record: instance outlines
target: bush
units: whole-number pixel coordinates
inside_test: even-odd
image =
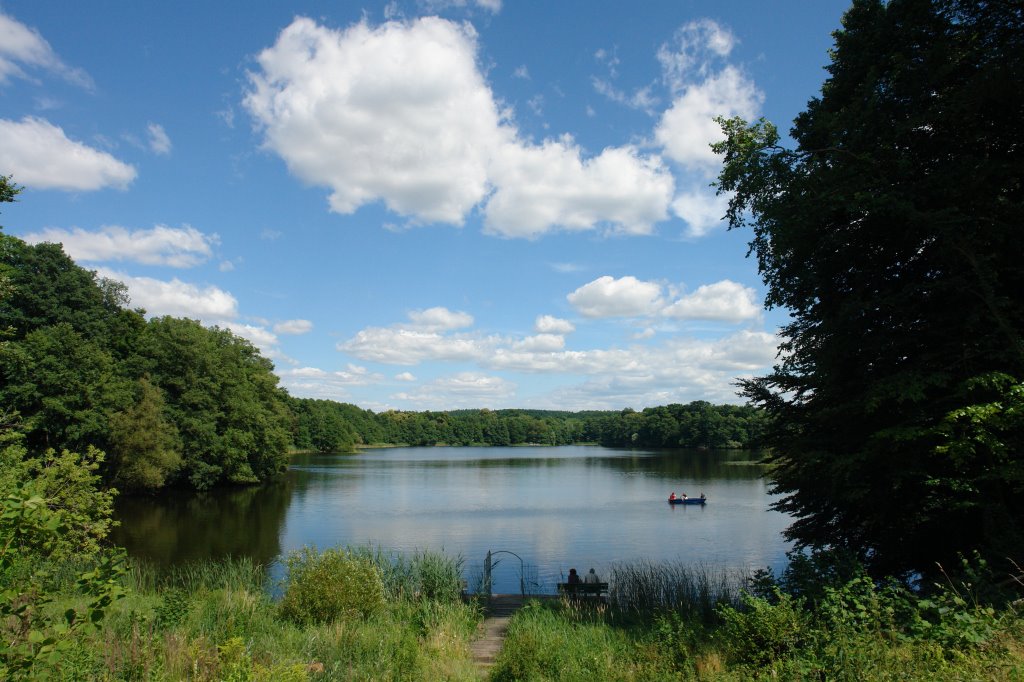
[[[719,607],[717,611],[724,624],[715,635],[727,655],[736,663],[760,666],[769,664],[784,657],[801,645],[804,639],[807,624],[802,602],[784,593],[778,592],[774,603],[745,593],[741,597],[742,606],[740,610],[724,605]]]
[[[354,556],[342,549],[331,549],[320,552],[314,548],[306,548],[287,557],[288,577],[280,607],[283,616],[300,624],[326,623],[354,615],[366,616],[378,610],[384,603],[384,591],[383,582],[378,567],[365,557]]]

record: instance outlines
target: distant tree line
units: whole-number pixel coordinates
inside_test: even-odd
[[[387,411],[379,413],[334,401],[292,398],[291,405],[295,416],[293,441],[296,448],[325,451],[345,451],[361,445],[463,446],[476,445],[504,446],[530,444],[555,445],[595,443],[610,447],[706,448],[743,448],[756,446],[764,429],[764,413],[751,407],[728,405],[713,405],[704,401],[650,408],[637,412],[631,409],[616,411],[475,410],[432,412]]]

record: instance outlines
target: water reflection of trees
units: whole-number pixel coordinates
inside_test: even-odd
[[[665,450],[663,451],[643,451],[631,456],[610,458],[606,461],[610,468],[630,472],[641,472],[674,479],[686,478],[702,479],[752,480],[764,477],[767,468],[760,464],[762,453],[748,451],[726,450]]]
[[[662,450],[616,450],[594,448],[594,454],[576,457],[493,457],[496,448],[486,448],[488,456],[479,458],[463,457],[452,459],[443,457],[444,448],[439,448],[438,458],[409,460],[400,456],[400,449],[394,458],[378,458],[368,462],[347,462],[364,472],[367,468],[396,469],[422,468],[429,469],[479,469],[534,468],[556,469],[561,468],[597,467],[625,473],[643,473],[677,479],[686,478],[743,480],[754,480],[765,476],[766,467],[760,463],[764,453],[747,450],[682,449]],[[336,481],[341,472],[339,468],[311,467],[302,471],[303,484]]]
[[[293,488],[290,476],[279,481],[259,487],[214,490],[209,492],[171,494],[160,497],[124,497],[117,501],[115,513],[121,524],[111,534],[113,542],[127,548],[130,555],[150,560],[159,564],[177,564],[210,557],[247,556],[259,562],[269,562],[280,553],[280,537]]]

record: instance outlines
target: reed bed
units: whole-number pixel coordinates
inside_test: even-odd
[[[192,593],[215,589],[227,589],[261,591],[269,587],[269,575],[267,567],[247,557],[226,557],[221,559],[191,562],[183,564],[161,567],[141,559],[129,559],[128,570],[125,578],[127,587],[140,592],[174,589]]]
[[[380,570],[386,593],[390,599],[423,599],[439,601],[455,601],[461,598],[463,591],[463,570],[466,562],[460,555],[450,556],[443,552],[426,550],[407,555],[373,546],[359,546],[346,549],[351,555],[367,559]]]
[[[749,584],[750,574],[741,570],[680,562],[652,562],[643,560],[616,564],[611,568],[609,579],[610,590],[609,604],[619,611],[640,613],[645,612],[670,611],[685,612],[697,616],[706,621],[712,619],[718,604],[735,605],[739,603],[741,590]]]

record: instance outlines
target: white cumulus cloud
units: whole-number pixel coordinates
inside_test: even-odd
[[[274,325],[273,330],[275,333],[289,335],[300,335],[308,333],[313,330],[313,324],[311,321],[302,319],[293,319],[280,322]]]
[[[182,268],[194,267],[212,257],[212,247],[220,242],[217,234],[207,235],[188,225],[177,228],[157,224],[154,228],[133,230],[119,226],[105,226],[96,231],[88,231],[77,227],[68,229],[49,228],[23,236],[28,243],[50,242],[63,244],[64,251],[77,261],[95,262],[118,261],[131,261],[151,265],[163,265]]]
[[[674,188],[674,180],[659,158],[641,156],[634,147],[607,148],[598,156],[586,159],[569,137],[558,140],[549,140],[538,146],[505,144],[495,158],[492,172],[497,189],[485,208],[485,227],[488,232],[511,237],[535,237],[552,229],[589,230],[600,224],[608,224],[614,231],[633,234],[650,234],[655,223],[665,220]]]
[[[403,328],[389,328],[371,327],[359,331],[352,339],[338,344],[337,348],[364,360],[401,365],[414,365],[426,360],[470,361],[479,359],[484,351],[485,345],[475,337],[445,335],[435,331],[425,331]]]
[[[120,281],[127,286],[132,306],[145,308],[147,313],[152,316],[167,315],[206,320],[223,320],[237,317],[237,300],[229,293],[215,286],[199,286],[176,279],[165,281],[147,277],[135,277],[102,268],[97,271],[101,276]]]
[[[543,333],[518,337],[479,336],[461,332],[429,332],[412,330],[400,324],[389,328],[366,328],[337,348],[366,361],[402,365],[439,362],[476,366],[472,370],[392,395],[390,399],[414,403],[423,408],[450,409],[454,406],[479,407],[492,403],[467,399],[464,403],[459,396],[495,396],[494,405],[511,385],[489,373],[494,372],[513,372],[561,377],[554,385],[563,385],[542,396],[518,396],[516,405],[563,409],[638,407],[703,399],[721,402],[736,402],[734,383],[737,378],[749,377],[770,367],[777,352],[778,338],[772,333],[745,330],[710,338],[671,336],[656,344],[648,341],[654,330],[639,332],[633,345],[622,348],[593,348],[582,350],[567,348],[563,335]],[[397,381],[416,383],[416,377],[406,370],[394,376]],[[703,292],[694,292],[691,302],[715,298]],[[728,289],[720,283],[708,286],[713,292]],[[583,383],[571,385],[571,377],[584,378]]]
[[[344,370],[328,371],[313,367],[297,367],[277,372],[281,380],[281,385],[294,395],[340,401],[345,401],[350,397],[348,389],[353,386],[364,386],[382,382],[383,376],[369,371],[365,367],[349,364]]]
[[[0,85],[4,85],[13,77],[27,79],[31,78],[25,69],[39,68],[57,75],[74,84],[89,90],[93,89],[93,82],[87,73],[80,69],[69,67],[60,59],[46,40],[34,29],[28,27],[0,11]]]
[[[570,321],[549,315],[544,315],[536,317],[534,328],[536,332],[540,333],[565,335],[575,331],[575,327]]]
[[[558,334],[537,334],[532,336],[528,336],[512,343],[511,348],[514,352],[548,353],[561,351],[565,345],[565,341],[564,337]]]
[[[631,275],[616,279],[610,276],[603,276],[580,287],[567,296],[567,300],[584,316],[594,318],[643,316],[655,313],[662,303],[662,286],[654,282],[641,281]]]
[[[347,214],[377,200],[411,221],[461,225],[472,210],[482,209],[487,232],[508,237],[535,237],[554,229],[584,230],[605,227],[618,232],[647,235],[656,222],[666,220],[674,188],[672,175],[657,156],[643,155],[633,146],[611,147],[590,158],[567,136],[537,144],[524,143],[500,107],[477,63],[477,34],[469,24],[428,17],[373,26],[364,21],[340,31],[326,28],[307,18],[298,18],[281,32],[275,44],[261,53],[244,102],[262,132],[265,147],[280,155],[294,175],[309,183],[330,188],[330,209]]]
[[[227,321],[220,323],[220,326],[229,330],[236,335],[249,341],[261,351],[265,354],[274,350],[278,344],[278,338],[274,333],[261,326],[251,325]]]
[[[471,326],[474,320],[472,316],[465,312],[449,310],[443,307],[434,307],[424,310],[415,310],[408,313],[409,318],[416,327],[433,330],[442,330],[457,329]]]
[[[748,119],[755,117],[764,96],[749,79],[735,66],[730,65],[703,81],[685,86],[670,108],[664,112],[655,130],[655,138],[664,148],[666,156],[686,167],[713,174],[721,163],[720,158],[709,149],[711,144],[725,138],[714,118],[720,116],[729,117],[738,115]]]
[[[461,224],[466,213],[483,198],[488,189],[486,168],[489,154],[510,131],[502,128],[494,99],[476,65],[476,35],[471,26],[428,16],[410,23],[390,22],[376,28],[362,22],[340,32],[323,27],[306,18],[297,18],[258,59],[262,72],[251,75],[252,88],[244,103],[264,131],[266,146],[280,155],[296,175],[309,182],[331,188],[330,207],[338,213],[351,213],[364,204],[382,199],[394,212],[426,220]]]
[[[118,160],[111,155],[68,138],[62,129],[41,118],[25,117],[19,122],[0,118],[0,168],[14,175],[18,183],[40,189],[58,189],[72,191],[90,191],[108,187],[124,189],[135,179],[136,171],[134,167]]]
[[[761,314],[761,309],[756,300],[756,292],[751,288],[729,280],[723,280],[716,283],[700,286],[692,293],[681,298],[665,308],[662,313],[667,316],[682,319],[696,319],[720,321],[734,323],[756,318]]]
[[[462,372],[454,375],[439,378],[412,391],[406,391],[396,394],[392,398],[417,404],[423,409],[495,408],[506,405],[515,395],[517,385],[503,378],[478,372]]]
[[[697,237],[703,236],[714,229],[724,224],[723,219],[728,207],[729,197],[725,195],[718,195],[705,187],[689,192],[680,193],[672,202],[672,209],[674,213],[685,221],[688,227],[687,232],[690,236]]]

